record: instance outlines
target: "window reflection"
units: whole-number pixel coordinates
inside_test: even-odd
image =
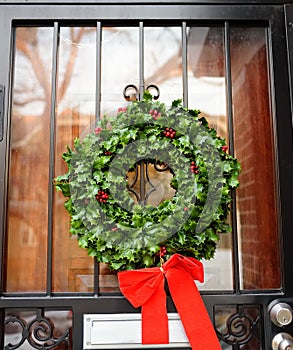
[[[119,107],[125,106],[131,102],[125,102],[123,95],[124,88],[128,85],[132,84],[139,88],[139,27],[103,27],[102,32],[102,44],[101,73],[102,77],[101,88],[101,115],[115,115]],[[134,95],[130,100],[135,99]]]
[[[169,105],[176,99],[182,98],[183,94],[182,89],[182,68],[181,27],[146,27],[144,30],[144,60],[145,86],[152,84],[154,84],[160,88],[160,100]]]
[[[242,171],[240,175],[240,186],[237,192],[239,244],[240,257],[242,262],[241,269],[241,287],[245,289],[269,289],[280,288],[280,262],[277,223],[276,190],[274,152],[272,129],[272,116],[270,106],[266,37],[265,28],[231,28],[231,50],[234,126],[235,144],[236,154],[242,166]]]
[[[228,139],[226,108],[226,94],[224,56],[223,35],[223,28],[219,27],[190,27],[188,30],[187,44],[188,64],[188,104],[189,108],[199,109],[207,119],[211,127],[215,128],[220,136]],[[203,290],[220,290],[233,289],[232,264],[232,245],[231,234],[222,233],[221,235],[217,250],[214,259],[204,262],[205,268],[205,283],[198,286]]]
[[[48,205],[49,159],[52,57],[53,28],[22,27],[15,30],[15,51],[11,136],[11,153],[9,182],[7,275],[6,292],[41,292],[46,290]],[[245,289],[271,289],[280,287],[279,253],[277,232],[276,185],[268,75],[265,28],[231,28],[231,54],[235,150],[243,169],[237,194],[239,246],[241,265],[241,287]],[[72,147],[74,139],[88,132],[95,119],[96,59],[96,27],[61,27],[60,32],[57,83],[55,175],[65,173],[67,169],[61,157],[66,144]],[[188,107],[200,109],[217,132],[228,140],[226,101],[224,42],[223,27],[190,27],[187,32],[188,76]],[[101,86],[101,114],[116,114],[118,108],[129,104],[123,98],[123,90],[128,83],[139,87],[139,27],[102,27]],[[156,84],[161,90],[160,100],[169,105],[173,99],[182,98],[182,68],[181,27],[144,27],[144,63],[145,85]],[[76,237],[69,237],[69,219],[64,207],[64,199],[60,192],[54,194],[53,251],[53,291],[58,292],[93,292],[93,259],[87,256],[86,252],[78,247]],[[233,290],[231,234],[223,234],[215,258],[205,263],[206,281],[199,288],[209,290]],[[117,291],[117,278],[104,264],[99,265],[100,292]],[[170,177],[151,201],[156,206],[164,196]]]
[[[67,172],[67,168],[62,158],[62,154],[66,151],[66,144],[72,148],[75,138],[79,137],[88,132],[95,119],[95,89],[96,83],[95,79],[96,63],[96,27],[61,27],[60,32],[60,41],[58,63],[58,82],[57,101],[56,130],[55,172],[56,176]],[[54,219],[53,242],[53,290],[57,292],[93,292],[93,259],[89,257],[86,251],[79,248],[76,237],[70,237],[68,215],[64,207],[64,198],[60,192],[54,192]]]
[[[48,175],[49,163],[49,141],[50,135],[49,131],[51,94],[51,87],[50,83],[52,62],[52,44],[53,32],[52,28],[23,27],[15,29],[15,44],[16,50],[15,54],[13,92],[11,136],[11,153],[9,179],[8,232],[7,273],[6,292],[21,292],[44,291],[46,286],[46,270],[47,248]]]

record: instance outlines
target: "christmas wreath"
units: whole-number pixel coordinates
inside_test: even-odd
[[[218,136],[215,130],[210,128],[205,118],[199,115],[199,111],[182,108],[180,100],[173,101],[171,108],[158,101],[154,101],[149,93],[145,93],[142,101],[135,101],[126,108],[120,108],[115,117],[102,117],[94,131],[85,136],[83,140],[75,139],[74,150],[68,148],[62,157],[68,166],[68,173],[55,178],[54,186],[66,196],[65,207],[71,217],[70,232],[77,236],[80,247],[87,249],[89,255],[96,257],[98,261],[108,263],[112,269],[120,270],[159,266],[162,262],[162,258],[168,258],[175,253],[199,259],[209,259],[213,257],[220,233],[231,232],[231,227],[226,221],[229,213],[231,200],[231,190],[237,187],[240,168],[238,161],[230,155],[224,139]],[[156,165],[167,164],[173,176],[170,184],[176,191],[173,198],[165,200],[157,206],[146,205],[135,203],[127,191],[128,183],[126,174],[134,169],[135,164],[145,160]]]

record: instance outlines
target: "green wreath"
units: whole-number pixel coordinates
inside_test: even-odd
[[[230,210],[231,190],[237,187],[240,164],[235,158],[228,154],[225,140],[217,135],[215,130],[209,127],[205,118],[199,116],[199,111],[182,108],[180,100],[174,101],[170,108],[158,101],[153,101],[150,93],[145,93],[143,101],[135,101],[126,108],[119,109],[116,117],[105,117],[99,121],[95,131],[89,134],[82,140],[76,139],[74,143],[75,152],[69,148],[62,156],[68,167],[67,174],[59,176],[54,180],[54,185],[66,198],[65,207],[71,217],[70,232],[77,236],[80,247],[87,249],[89,255],[96,257],[98,261],[108,263],[112,269],[119,270],[159,266],[163,258],[168,258],[175,253],[200,259],[211,259],[214,255],[220,233],[231,232],[231,227],[226,221]],[[165,200],[157,206],[136,204],[129,194],[126,173],[133,170],[136,163],[145,160],[154,164],[167,164],[172,174],[171,186],[177,191],[173,198]]]

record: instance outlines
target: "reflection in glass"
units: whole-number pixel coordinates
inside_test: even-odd
[[[8,210],[8,234],[7,271],[6,292],[45,292],[46,284],[48,205],[49,145],[50,134],[49,129],[50,117],[52,50],[53,28],[18,27],[15,34],[15,50],[11,136],[11,153],[9,175]]]
[[[53,28],[16,28],[11,131],[11,151],[8,200],[7,273],[6,292],[46,292],[48,204],[49,140],[51,101],[51,77]],[[240,257],[241,263],[241,289],[271,289],[280,287],[279,253],[277,227],[275,164],[272,141],[272,118],[269,101],[268,72],[265,28],[238,28],[231,28],[231,55],[235,150],[243,169],[237,194],[237,209]],[[72,146],[73,140],[86,134],[94,124],[95,117],[96,27],[62,27],[60,31],[57,83],[55,174],[63,174],[68,170],[61,157],[66,145]],[[227,125],[223,27],[190,27],[188,31],[187,43],[188,65],[188,96],[189,108],[199,108],[220,135],[228,140]],[[123,97],[123,90],[128,83],[139,87],[139,27],[104,27],[102,31],[101,90],[101,114],[116,114],[118,109],[128,104]],[[69,237],[69,217],[63,206],[64,199],[61,193],[54,192],[53,243],[53,292],[93,292],[93,259],[87,256],[86,252],[78,247],[76,237]],[[182,98],[182,55],[180,27],[146,27],[144,31],[144,69],[146,86],[155,83],[160,89],[162,102],[169,104],[173,99]],[[205,263],[206,281],[200,288],[206,290],[232,290],[231,234],[222,234],[215,259]],[[100,292],[117,291],[117,278],[104,263],[99,265]],[[170,180],[170,175],[156,197],[149,198],[157,205]]]
[[[223,28],[219,27],[190,27],[188,33],[187,49],[188,57],[188,107],[191,108],[199,109],[209,121],[211,127],[214,127],[221,136],[227,139],[226,94],[224,55],[224,48],[223,44],[224,40]]]
[[[115,115],[119,107],[126,107],[130,102],[125,102],[123,95],[123,91],[126,86],[130,84],[135,85],[138,89],[139,85],[139,27],[104,27],[102,30],[102,44],[101,73],[102,77],[101,88],[101,115]],[[137,97],[134,95],[130,97],[130,101]]]
[[[173,177],[171,170],[166,163],[158,164],[158,162],[152,161],[147,159],[142,162],[137,162],[133,168],[127,173],[127,187],[130,196],[135,203],[144,203],[148,205],[157,206],[164,201],[171,198],[175,196],[176,191],[171,186],[171,181]],[[143,175],[143,181],[139,178]]]
[[[226,108],[226,96],[224,56],[223,35],[223,28],[217,27],[192,27],[188,29],[187,45],[188,65],[188,108],[199,109],[207,119],[211,127],[215,128],[220,136],[228,139]],[[224,234],[221,235],[217,250],[214,259],[204,262],[205,268],[205,283],[199,285],[201,290],[220,290],[233,289],[232,276],[232,249],[231,234]]]
[[[160,100],[168,105],[171,105],[172,101],[183,97],[182,88],[182,52],[181,45],[182,41],[181,36],[181,27],[144,27],[144,64],[145,84],[146,88],[149,84],[154,84],[158,86],[160,90]]]
[[[265,28],[231,28],[231,52],[232,74],[234,126],[235,144],[236,155],[242,166],[242,171],[240,177],[240,187],[237,192],[239,247],[242,262],[241,271],[241,288],[248,289],[273,289],[280,288],[280,261],[277,226],[276,187],[274,153],[272,129],[272,118],[270,103],[266,37]]]
[[[67,167],[61,156],[66,150],[66,145],[72,148],[74,139],[82,136],[88,132],[95,119],[95,100],[96,42],[96,27],[62,27],[60,31],[60,40],[58,64],[58,77],[56,131],[55,174],[59,175],[67,172]],[[64,206],[64,198],[61,192],[54,192],[54,218],[53,241],[53,291],[66,292],[93,292],[93,259],[88,256],[86,251],[79,248],[76,237],[70,237],[69,230],[69,218]]]

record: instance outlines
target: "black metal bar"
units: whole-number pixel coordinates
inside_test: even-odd
[[[102,33],[102,29],[101,22],[97,22],[96,35],[96,103],[95,105],[96,109],[95,111],[96,121],[98,121],[100,117],[100,112],[101,92],[101,52],[102,48],[101,46],[102,42],[101,37]]]
[[[225,47],[225,63],[226,94],[227,108],[228,124],[229,146],[230,153],[234,156],[234,134],[233,121],[232,88],[231,67],[230,44],[230,29],[229,24],[226,20],[225,25],[224,35]],[[237,225],[236,202],[236,194],[235,189],[230,196],[232,196],[231,211],[232,230],[233,234],[232,238],[233,240],[233,268],[234,288],[236,293],[240,293],[240,278],[239,255],[238,248],[239,250],[238,239]]]
[[[34,308],[38,307],[66,309],[73,307],[80,310],[83,309],[88,313],[92,313],[96,310],[101,313],[110,313],[139,312],[139,309],[132,307],[126,299],[121,295],[116,295],[113,297],[109,297],[109,295],[101,296],[95,300],[93,310],[93,296],[88,294],[81,295],[76,293],[66,293],[59,296],[57,295],[53,298],[49,298],[45,295],[41,296],[32,296],[32,294],[25,294],[22,296],[8,297],[0,298],[0,308]],[[247,303],[252,304],[261,304],[268,305],[273,301],[277,299],[284,300],[284,295],[280,292],[267,290],[263,291],[256,290],[256,291],[243,294],[227,293],[227,291],[217,291],[213,293],[206,294],[202,292],[202,298],[208,310],[212,310],[214,305],[230,304],[243,304]],[[286,298],[286,302],[293,303],[293,297]],[[167,303],[171,303],[169,299]]]
[[[144,79],[144,29],[143,22],[140,22],[139,25],[139,99],[140,101],[143,97],[144,90],[145,86]]]
[[[84,1],[80,0],[76,1],[72,0],[22,0],[0,0],[0,4],[7,5],[13,5],[17,4],[22,5],[22,4],[31,6],[36,4],[40,6],[45,7],[52,4],[56,6],[57,5],[71,5],[74,1],[75,6],[80,5],[93,6],[97,4],[97,0],[90,0]],[[276,5],[285,4],[290,2],[290,0],[225,0],[220,3],[231,5],[246,5],[246,6],[258,4],[263,5]],[[149,5],[153,6],[158,4],[157,0],[106,0],[98,2],[102,4],[112,5],[116,5],[125,6],[129,4],[138,5]],[[160,4],[164,5],[168,5],[173,4],[177,7],[179,3],[184,6],[197,4],[198,5],[207,4],[218,5],[220,0],[184,0],[179,2],[178,0],[160,0]]]
[[[135,190],[133,190],[133,188],[136,182],[137,182],[138,176],[138,164],[135,165],[135,171],[134,169],[135,175],[134,179],[131,184],[129,184],[127,188],[129,189],[127,190],[134,194],[137,201],[138,203],[140,200],[139,196]]]
[[[96,126],[96,122],[100,119],[101,95],[101,56],[102,46],[101,48],[102,42],[102,27],[101,22],[97,21],[96,34],[96,88],[95,111],[95,124]],[[99,265],[96,258],[94,258],[94,295],[98,297],[99,291]]]
[[[168,23],[182,21],[194,20],[203,21],[223,21],[229,18],[229,20],[244,20],[246,25],[254,21],[260,21],[257,25],[262,25],[261,21],[265,21],[274,16],[275,11],[283,10],[283,6],[279,0],[278,6],[269,6],[269,1],[266,3],[268,6],[264,6],[253,1],[253,5],[242,6],[238,3],[233,6],[225,6],[218,1],[212,0],[218,3],[211,6],[202,4],[191,4],[184,6],[156,3],[156,6],[150,3],[146,4],[133,4],[129,3],[122,6],[118,5],[109,6],[109,2],[99,2],[98,5],[96,0],[91,6],[85,2],[79,5],[75,3],[60,4],[57,6],[51,2],[45,6],[31,6],[15,4],[7,6],[1,6],[1,12],[5,11],[14,21],[20,21],[17,23],[28,23],[27,21],[38,23],[45,23],[41,21],[51,21],[58,20],[67,21],[78,20],[97,23],[97,12],[99,18],[103,18],[103,21],[109,21],[110,25],[116,20],[123,21],[136,21],[152,20],[156,21],[165,19]]]
[[[150,186],[150,188],[147,192],[145,186],[145,203],[147,204],[148,199],[152,192],[156,191],[156,186],[153,184],[149,175],[149,163],[146,159],[145,162],[145,174],[147,182]]]
[[[145,169],[148,165],[147,161],[143,160],[141,162],[140,160],[138,167],[139,165],[140,181],[140,204],[145,205],[146,203],[146,198],[145,181]]]
[[[3,330],[4,330],[5,314],[5,309],[0,308],[0,329]],[[4,340],[5,332],[3,331],[4,332],[0,332],[0,349],[3,349],[4,347]]]
[[[188,71],[187,52],[187,33],[186,22],[182,22],[182,69],[183,89],[183,107],[188,107],[188,74],[187,69]]]
[[[292,257],[293,236],[292,234],[293,218],[292,214],[293,186],[292,180],[293,176],[293,155],[292,142],[293,138],[292,127],[292,111],[291,106],[293,109],[292,98],[292,89],[290,92],[290,85],[293,86],[293,73],[292,69],[293,45],[293,4],[286,6],[286,18],[279,19],[277,16],[270,21],[269,42],[271,61],[271,77],[273,84],[272,97],[274,113],[274,124],[277,135],[277,140],[274,140],[277,151],[278,163],[278,170],[277,175],[278,185],[279,213],[278,217],[282,236],[281,242],[282,268],[283,289],[288,296],[293,296],[293,280]],[[291,100],[291,105],[288,96],[289,91]],[[283,38],[287,35],[287,43]],[[285,53],[288,55],[286,60]],[[286,19],[287,23],[282,21]]]
[[[140,22],[139,25],[139,100],[142,100],[145,86],[144,81],[144,29],[143,22]],[[146,204],[145,195],[145,177],[144,175],[145,171],[145,167],[149,165],[145,164],[145,163],[146,162],[143,160],[138,163],[138,167],[137,170],[139,170],[140,178],[140,204],[144,205]]]
[[[1,84],[0,87],[0,143],[3,139],[4,127],[4,105],[5,93],[5,89],[4,85]]]
[[[96,258],[94,258],[94,277],[93,275],[94,281],[94,286],[93,291],[94,289],[94,295],[97,297],[99,294],[99,264]]]
[[[5,118],[3,114],[3,142],[0,143],[0,219],[0,295],[2,295],[6,289],[7,273],[7,236],[6,232],[7,226],[7,215],[8,205],[9,165],[10,125],[8,121],[8,113],[11,109],[12,98],[8,98],[7,93],[6,95],[4,103],[7,122],[5,125]],[[15,39],[15,31],[12,26],[11,19],[0,11],[0,21],[1,25],[0,34],[1,38],[2,56],[0,53],[0,77],[4,87],[10,86],[6,92],[11,90],[13,78],[13,71],[10,67],[14,67]]]
[[[47,245],[48,243],[47,252],[47,294],[50,295],[52,291],[52,273],[53,233],[53,204],[54,195],[53,182],[55,166],[55,113],[56,109],[57,87],[58,62],[59,40],[59,26],[58,22],[54,22],[53,48],[52,67],[51,90],[51,101],[50,124],[50,147],[49,170],[48,195],[48,236]]]

